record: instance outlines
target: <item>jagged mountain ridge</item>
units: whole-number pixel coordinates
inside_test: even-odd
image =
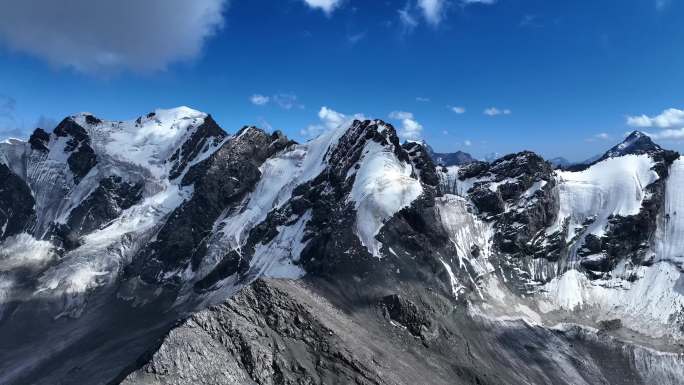
[[[446,363],[433,383],[452,377],[473,382],[543,383],[558,376],[532,369],[497,378],[495,362],[506,363],[506,358],[483,350],[469,361],[452,368],[447,357],[464,354],[446,336],[465,326],[479,331],[458,338],[473,342],[483,332],[503,351],[512,354],[522,347],[504,344],[494,326],[514,335],[524,331],[500,320],[514,317],[538,325],[541,334],[561,319],[600,329],[609,324],[615,337],[634,342],[626,334],[638,331],[638,342],[667,351],[676,350],[664,337],[680,339],[681,298],[676,289],[679,246],[676,191],[680,165],[674,154],[659,148],[637,154],[618,153],[579,172],[557,171],[530,151],[506,156],[494,162],[437,168],[422,144],[400,144],[393,126],[377,120],[352,121],[306,144],[293,143],[279,133],[269,134],[249,126],[229,136],[206,114],[183,108],[152,113],[130,122],[107,122],[85,113],[67,119],[51,134],[37,130],[29,141],[1,144],[0,157],[13,186],[4,202],[26,201],[18,215],[10,203],[3,203],[2,259],[3,299],[0,334],[13,335],[29,317],[50,336],[77,329],[80,337],[59,342],[6,338],[3,383],[48,383],[57,377],[68,383],[104,383],[125,377],[153,355],[159,339],[181,318],[226,299],[258,277],[304,278],[314,292],[331,302],[333,311],[357,309],[370,314],[353,321],[373,336],[393,335],[392,347],[413,346],[412,338],[434,348],[422,353]],[[637,366],[634,383],[648,383],[647,378],[669,378],[680,369],[681,354],[667,353],[663,368],[619,358],[620,366]],[[81,341],[105,326],[132,317],[139,321],[111,330],[106,347],[84,349]],[[618,383],[619,378],[598,369],[585,376],[569,375],[566,383]],[[223,357],[236,359],[233,380],[248,378],[262,384],[241,354],[233,352]],[[294,382],[323,372],[311,368],[287,374]],[[563,353],[594,366],[604,355],[582,358],[580,349]],[[385,383],[377,367],[365,372],[371,383]],[[153,373],[158,383],[185,383],[177,377]],[[598,203],[580,206],[574,196],[597,197]],[[328,377],[345,378],[359,369],[353,366]],[[19,346],[33,347],[40,354],[18,355]],[[560,336],[557,348],[569,349],[571,337]],[[617,342],[600,340],[597,344],[609,352]],[[296,336],[279,342],[292,348],[299,343]],[[318,364],[335,365],[334,357],[324,356]],[[111,352],[133,341],[137,348]],[[449,308],[461,309],[456,323]],[[405,362],[422,365],[413,354]],[[629,316],[638,310],[643,321]],[[551,366],[564,367],[565,361],[555,361]],[[649,361],[649,349],[639,355]],[[176,365],[163,358],[159,365]],[[294,305],[306,298],[293,296]],[[201,366],[184,370],[209,370]]]

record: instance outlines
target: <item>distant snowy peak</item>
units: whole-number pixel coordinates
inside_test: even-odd
[[[636,155],[657,153],[663,151],[661,147],[652,141],[650,137],[639,131],[634,131],[628,135],[625,140],[607,151],[598,161],[604,160],[605,159],[627,155]]]
[[[560,168],[568,167],[569,166],[573,164],[572,162],[567,159],[563,157],[557,157],[549,160],[547,161],[555,167]]]

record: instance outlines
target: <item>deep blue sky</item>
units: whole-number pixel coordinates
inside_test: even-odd
[[[234,132],[244,124],[270,125],[301,141],[301,130],[312,124],[320,124],[318,113],[322,105],[346,114],[359,113],[388,120],[401,128],[402,121],[388,118],[393,111],[410,112],[423,129],[420,135],[439,151],[465,150],[479,156],[492,152],[505,153],[529,148],[548,157],[563,156],[575,161],[587,158],[617,142],[628,129],[627,116],[657,115],[667,108],[684,108],[684,4],[677,0],[594,0],[560,1],[538,0],[500,0],[490,4],[466,4],[457,0],[447,1],[439,22],[428,19],[414,1],[344,0],[330,12],[307,6],[304,0],[235,0],[224,6],[222,27],[202,41],[200,53],[187,60],[171,61],[165,69],[152,69],[125,62],[111,68],[80,68],[44,53],[45,48],[24,49],[11,32],[0,28],[0,130],[0,137],[29,132],[43,116],[54,121],[74,112],[89,111],[105,119],[130,119],[156,108],[186,105],[212,114],[227,131]],[[255,93],[269,97],[269,103],[259,106],[249,100]],[[684,149],[679,140],[660,140],[667,148]],[[491,106],[511,113],[489,116],[482,112]],[[645,130],[679,129],[678,122]],[[405,10],[414,23],[402,22],[399,10]],[[465,107],[465,113],[457,114],[448,107]],[[174,25],[162,25],[160,30],[174,29]],[[31,29],[29,21],[22,28]]]

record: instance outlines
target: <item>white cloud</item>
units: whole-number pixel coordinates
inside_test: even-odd
[[[340,126],[349,122],[354,119],[358,119],[361,120],[365,118],[360,114],[355,114],[350,117],[342,113],[336,111],[325,106],[322,106],[318,113],[318,116],[320,123],[310,125],[300,131],[301,135],[308,138],[312,138],[317,136],[326,131],[340,127]]]
[[[259,94],[255,94],[250,97],[250,102],[255,105],[260,106],[262,106],[268,104],[270,100],[270,97]]]
[[[427,103],[431,101],[429,98],[423,97],[416,97],[416,101],[419,102],[423,103]]]
[[[684,128],[677,129],[665,129],[657,133],[650,133],[646,132],[645,134],[649,136],[655,140],[684,140]]]
[[[0,42],[11,49],[43,59],[57,67],[69,68],[88,73],[110,73],[122,70],[145,71],[163,70],[171,63],[195,59],[201,52],[205,41],[223,25],[223,12],[228,0],[127,0],[105,1],[81,0],[57,1],[43,0],[4,1],[0,17]]]
[[[418,6],[421,10],[425,18],[429,23],[433,25],[437,25],[441,22],[444,15],[446,0],[418,0]]]
[[[472,146],[472,142],[469,140],[465,140],[464,143],[464,145],[470,147],[468,146]]]
[[[460,106],[449,106],[448,108],[453,112],[457,114],[463,114],[467,111],[466,110],[464,107]]]
[[[415,120],[414,116],[411,112],[401,111],[394,111],[389,114],[390,119],[400,120],[402,125],[400,135],[407,139],[419,139],[422,133],[423,126]]]
[[[329,15],[337,8],[341,5],[342,1],[340,0],[303,0],[309,7],[322,10],[325,13]]]
[[[646,115],[636,116],[631,116],[627,117],[627,125],[634,127],[639,127],[643,128],[650,127],[656,127],[665,129],[669,129],[684,125],[684,110],[680,110],[674,108],[670,108],[665,110],[660,114],[656,116],[650,117]]]
[[[499,109],[495,107],[491,107],[486,109],[483,111],[484,114],[490,116],[505,115],[509,115],[513,112],[509,109]]]

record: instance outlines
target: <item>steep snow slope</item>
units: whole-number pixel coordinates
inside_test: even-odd
[[[576,228],[581,227],[587,219],[593,218],[593,223],[589,225],[587,232],[599,236],[604,233],[608,217],[612,215],[627,216],[637,214],[641,208],[643,200],[646,195],[645,187],[658,179],[658,174],[652,170],[654,162],[648,155],[627,155],[622,157],[606,159],[581,172],[557,171],[560,200],[560,208],[556,224],[550,228],[549,232],[557,231],[562,225],[565,220],[570,219],[569,226],[568,239],[574,238]]]

